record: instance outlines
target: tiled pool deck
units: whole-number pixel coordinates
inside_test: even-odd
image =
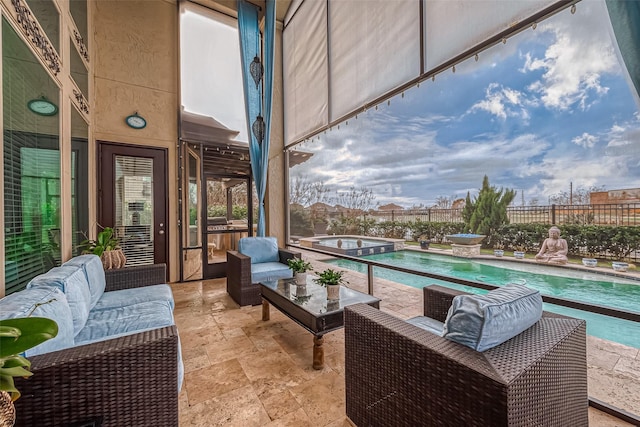
[[[310,364],[312,341],[310,334],[276,310],[271,310],[271,321],[261,322],[261,306],[239,308],[226,293],[226,279],[211,280],[173,284],[176,307],[175,313],[185,361],[185,381],[180,397],[180,426],[351,426],[345,415],[344,382],[344,334],[342,330],[325,335],[325,366],[323,370],[314,371]],[[590,396],[635,414],[640,414],[640,350],[588,336],[588,376]],[[422,314],[422,290],[375,278],[374,294],[382,300],[380,309],[401,318],[408,318]],[[614,427],[631,425],[590,408],[589,413],[590,426]],[[346,276],[351,288],[367,292],[366,276],[348,270]],[[329,266],[321,262],[326,256],[304,251],[304,257],[312,261],[317,271]]]

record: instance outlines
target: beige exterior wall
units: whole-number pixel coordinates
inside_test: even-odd
[[[169,251],[170,281],[176,281],[179,277],[179,245],[177,189],[177,160],[179,85],[179,40],[178,7],[176,0],[144,0],[91,2],[94,71],[94,94],[91,105],[94,141],[106,141],[167,149],[167,172],[169,211],[167,227]],[[124,118],[136,112],[147,119],[147,126],[139,131],[125,125]],[[95,198],[90,204],[96,205]]]

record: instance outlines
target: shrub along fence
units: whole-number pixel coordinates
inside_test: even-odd
[[[569,255],[604,259],[637,261],[640,254],[640,226],[610,226],[566,224],[560,226],[562,238],[567,239]],[[446,240],[446,235],[465,232],[465,225],[457,222],[395,221],[377,221],[372,219],[352,218],[343,217],[330,223],[328,230],[329,234],[341,234],[362,235],[375,237],[402,238],[417,241],[423,237],[434,243],[451,243]],[[548,236],[549,224],[506,224],[502,226],[483,241],[484,246],[508,250],[521,250],[527,252],[538,252],[542,243]]]

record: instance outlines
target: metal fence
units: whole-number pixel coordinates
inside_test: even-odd
[[[562,225],[562,224],[640,226],[640,203],[630,203],[626,204],[561,205],[507,207],[507,215],[511,224],[526,224],[533,223]],[[448,209],[430,208],[428,209],[417,209],[373,211],[369,211],[366,216],[375,218],[381,221],[394,221],[413,222],[417,221],[432,222],[463,222],[462,214],[463,208]]]

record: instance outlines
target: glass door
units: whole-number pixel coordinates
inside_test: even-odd
[[[127,259],[126,266],[144,265],[167,262],[167,232],[166,221],[168,207],[166,185],[166,150],[130,146],[119,144],[100,143],[100,149],[99,215],[99,223],[101,227],[113,227],[120,241],[120,245]]]
[[[250,230],[252,206],[252,200],[250,196],[250,178],[223,177],[217,176],[207,176],[204,197],[207,203],[203,221],[207,225],[203,230],[203,242],[205,242],[205,278],[226,277],[226,254],[228,250],[237,250],[239,238],[250,236]]]

